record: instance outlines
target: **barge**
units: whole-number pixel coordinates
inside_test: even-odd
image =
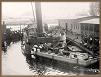
[[[32,50],[31,51],[31,56],[34,57],[32,56],[36,57],[34,56],[43,57],[49,59],[55,60],[63,62],[70,63],[76,65],[78,65],[86,67],[94,63],[98,62],[98,58],[96,57],[91,57],[93,56],[87,53],[83,53],[79,50],[80,51],[70,51],[62,49],[58,49],[58,51],[57,48],[52,51],[53,50],[47,50],[47,47],[44,51],[44,49],[41,48],[43,47],[38,46],[40,47],[36,46],[33,46]],[[71,48],[69,47],[67,47],[70,48],[71,50],[72,46]],[[56,49],[57,51],[57,52],[55,51]]]

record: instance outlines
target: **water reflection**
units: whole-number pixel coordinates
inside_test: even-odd
[[[84,67],[71,64],[57,61],[49,59],[48,59],[41,57],[37,57],[37,59],[31,59],[28,61],[27,62],[29,65],[30,70],[34,72],[36,71],[38,75],[55,75],[53,74],[58,75],[61,73],[61,75],[77,75],[92,74],[97,74],[97,72],[91,71],[86,71],[91,69],[90,68],[86,68]]]
[[[84,71],[88,68],[84,68],[79,66],[75,66],[71,64],[57,61],[53,60],[40,57],[37,56],[36,59],[28,58],[26,58],[26,56],[22,54],[21,43],[19,42],[15,44],[12,44],[9,48],[8,46],[7,51],[5,54],[3,51],[2,58],[2,71],[3,75],[78,75],[91,74],[95,74],[99,73],[94,71],[98,71],[96,70],[90,71],[92,66],[94,70],[96,68],[98,67],[94,67],[94,65],[99,66],[98,64],[95,64],[89,67],[90,69],[86,71]]]

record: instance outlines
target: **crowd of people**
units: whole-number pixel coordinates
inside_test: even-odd
[[[11,45],[12,44],[13,44],[21,40],[22,34],[20,31],[12,31],[9,29],[5,29],[7,30],[3,33],[2,38],[2,48],[5,52],[7,48],[7,47]]]
[[[82,40],[82,44],[87,48],[92,51],[94,52],[92,53],[98,53],[99,51],[99,38],[97,37],[86,37]]]

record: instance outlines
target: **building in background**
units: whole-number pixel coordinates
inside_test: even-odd
[[[85,24],[85,29],[86,29],[86,27],[88,27],[88,25],[87,22],[92,22],[92,24],[89,24],[90,26],[89,26],[89,31],[88,31],[90,33],[89,35],[91,35],[92,33],[96,35],[96,33],[97,33],[98,36],[98,32],[94,32],[94,31],[98,31],[98,29],[97,28],[95,30],[93,30],[93,32],[92,32],[92,27],[94,24],[96,24],[96,22],[99,22],[99,17],[98,16],[87,16],[87,17],[81,17],[81,18],[73,18],[73,19],[58,19],[58,23],[61,28],[66,30],[66,33],[67,33],[67,37],[71,38],[71,39],[75,39],[77,37],[80,39],[76,40],[77,42],[81,42],[82,39],[81,36],[85,35],[85,34],[87,34],[87,31],[82,29],[82,24]],[[97,26],[94,26],[93,29]],[[86,33],[84,34],[84,32]],[[85,22],[85,23],[82,22]],[[86,22],[86,21],[88,21]],[[82,24],[81,24],[82,23]],[[97,23],[98,24],[98,23]],[[87,25],[87,26],[86,26]],[[87,28],[88,29],[88,28]],[[90,30],[91,30],[91,31]],[[89,31],[90,31],[90,32]],[[83,34],[82,34],[83,33]]]
[[[4,21],[2,23],[2,32],[3,34],[6,30],[6,25]]]
[[[92,37],[99,37],[99,18],[93,18],[93,19],[82,21],[80,22],[81,28],[81,32],[84,38],[85,36],[89,37],[92,36],[90,37],[94,36]]]

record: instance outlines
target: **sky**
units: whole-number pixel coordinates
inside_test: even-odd
[[[72,17],[82,15],[80,14],[84,15],[88,14],[90,3],[91,2],[41,2],[42,14],[42,16],[43,20],[58,19],[66,19]],[[25,18],[27,19],[28,18],[33,18],[33,14],[31,4],[31,2],[2,2],[2,17],[3,19],[12,18],[19,18],[17,19],[21,18],[19,19],[23,18],[21,19]],[[34,2],[33,3],[33,7],[35,11],[35,9]]]

